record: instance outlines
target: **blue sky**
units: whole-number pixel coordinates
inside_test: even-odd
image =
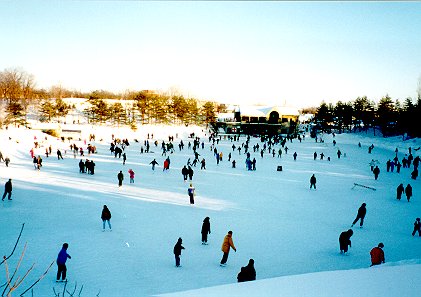
[[[298,107],[318,105],[322,102],[350,101],[359,96],[366,96],[376,101],[388,93],[393,99],[415,98],[421,71],[421,2],[243,2],[209,1],[205,2],[109,1],[0,1],[0,69],[20,67],[35,76],[38,87],[46,88],[58,84],[70,89],[85,91],[104,89],[116,92],[131,90],[153,89],[162,91],[177,90],[187,96],[230,103],[290,104]]]

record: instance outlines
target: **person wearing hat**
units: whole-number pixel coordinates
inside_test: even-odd
[[[223,252],[223,256],[220,263],[221,266],[225,266],[227,261],[231,246],[236,253],[236,248],[234,245],[232,238],[232,231],[229,231],[227,235],[224,238],[224,240],[221,249]]]
[[[357,216],[353,222],[351,226],[352,227],[356,224],[359,219],[360,221],[360,228],[362,228],[364,221],[364,220],[366,213],[366,203],[362,203],[362,204],[358,210]]]
[[[417,231],[420,237],[421,235],[421,225],[420,218],[416,218],[416,221],[414,223],[414,229],[412,233],[412,236],[414,236]]]
[[[371,259],[371,266],[378,265],[385,263],[384,251],[383,250],[384,245],[383,243],[379,243],[377,247],[375,247],[370,251]]]
[[[203,221],[201,232],[202,236],[202,244],[205,245],[207,244],[207,240],[208,234],[212,233],[211,232],[210,227],[210,218],[208,217],[206,217]]]
[[[64,243],[61,250],[60,251],[57,258],[57,263],[58,269],[56,282],[59,282],[61,276],[61,281],[65,282],[67,281],[66,276],[67,271],[66,264],[67,258],[71,259],[71,257],[67,252],[68,247],[68,243]]]
[[[340,250],[341,254],[344,253],[346,253],[348,250],[348,246],[351,247],[351,241],[350,239],[353,234],[353,230],[352,229],[348,229],[350,230],[345,231],[340,234],[339,240],[340,246]]]
[[[182,238],[178,238],[178,240],[174,247],[173,251],[175,256],[176,266],[176,267],[180,267],[180,260],[181,250],[184,249],[185,249],[182,245]]]

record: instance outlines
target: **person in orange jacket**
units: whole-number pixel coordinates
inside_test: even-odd
[[[224,238],[224,240],[221,249],[223,252],[223,256],[220,263],[221,266],[225,266],[227,261],[231,246],[236,253],[236,248],[234,245],[232,238],[232,231],[229,231],[227,235]]]
[[[371,258],[371,262],[372,262],[371,266],[375,265],[379,265],[386,262],[385,261],[384,252],[382,248],[384,247],[384,245],[383,243],[379,243],[378,246],[373,248],[370,252]]]

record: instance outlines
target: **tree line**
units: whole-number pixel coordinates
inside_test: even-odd
[[[406,98],[402,104],[399,99],[393,100],[389,95],[383,96],[377,104],[373,101],[364,96],[347,103],[339,101],[335,104],[327,104],[324,102],[317,108],[314,120],[316,129],[324,131],[328,131],[334,129],[340,132],[345,131],[356,131],[367,130],[371,128],[375,130],[378,129],[382,132],[383,136],[404,135],[405,133],[410,137],[421,137],[421,128],[418,121],[421,117],[421,88],[418,91],[418,97],[414,102],[412,98]]]
[[[97,90],[87,93],[68,90],[60,86],[53,86],[48,90],[35,88],[35,77],[19,69],[6,69],[0,72],[0,98],[4,106],[5,117],[0,119],[0,125],[26,125],[28,113],[30,109],[34,110],[38,116],[38,120],[45,122],[58,121],[75,109],[75,105],[67,104],[64,98],[79,98],[84,99],[88,106],[82,111],[89,123],[98,124],[112,123],[118,125],[129,125],[135,130],[138,124],[201,124],[214,122],[216,113],[224,109],[225,105],[209,101],[205,101],[194,98],[186,98],[182,95],[161,93],[148,90],[136,91],[128,91],[123,94],[117,94],[103,90]]]

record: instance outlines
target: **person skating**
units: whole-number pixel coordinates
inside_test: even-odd
[[[224,238],[221,249],[223,252],[223,256],[220,263],[221,266],[225,266],[227,261],[230,249],[231,247],[236,253],[236,248],[234,245],[232,238],[232,231],[228,231],[228,233]]]
[[[10,158],[8,157],[7,156],[4,160],[4,162],[6,166],[7,168],[10,162]]]
[[[194,204],[194,201],[195,189],[192,184],[191,182],[190,185],[188,189],[188,193],[190,200],[190,204]]]
[[[400,200],[401,200],[402,194],[404,193],[405,189],[402,183],[397,187],[397,199]]]
[[[8,196],[8,200],[13,200],[11,199],[12,191],[12,181],[10,178],[5,184],[5,188],[4,193],[2,199],[3,202],[5,200],[3,199],[7,196],[6,195]]]
[[[384,251],[383,250],[384,245],[383,243],[379,243],[377,247],[375,247],[370,251],[371,261],[371,266],[378,265],[385,263]]]
[[[188,170],[186,166],[185,164],[181,171],[181,174],[182,172],[184,182],[186,182],[188,177]]]
[[[412,187],[409,183],[405,188],[405,192],[407,199],[408,203],[409,202],[411,197],[412,197]]]
[[[241,282],[252,281],[256,279],[256,272],[254,266],[254,260],[252,259],[250,259],[248,265],[244,267],[242,267],[240,272],[237,277],[238,282]]]
[[[79,166],[79,172],[81,173],[85,173],[85,163],[81,160],[80,159]]]
[[[155,160],[157,159],[152,159],[154,160],[149,163],[152,165],[152,170],[155,170],[155,165],[159,165],[157,161]]]
[[[207,240],[208,234],[212,233],[211,232],[210,227],[210,218],[208,217],[206,217],[203,221],[201,232],[202,236],[202,244],[205,245],[207,244]]]
[[[357,216],[356,217],[351,226],[352,228],[359,219],[360,221],[360,228],[362,228],[364,221],[364,220],[366,213],[366,203],[362,203],[362,204],[358,210]]]
[[[104,204],[101,216],[101,218],[103,222],[103,231],[105,231],[105,224],[107,221],[110,230],[110,232],[112,228],[111,227],[110,221],[111,217],[111,213],[107,206],[105,205]]]
[[[182,245],[182,238],[178,238],[178,240],[174,247],[173,251],[175,256],[176,267],[180,267],[181,266],[180,263],[181,250],[184,249],[185,249]]]
[[[375,180],[377,180],[380,172],[380,170],[378,166],[376,166],[373,170],[373,175],[374,173]]]
[[[314,174],[313,174],[310,179],[310,190],[313,186],[315,190],[316,188],[316,178]]]
[[[135,173],[132,169],[130,169],[128,170],[130,181],[130,183],[134,183]]]
[[[420,237],[421,235],[421,225],[420,218],[416,218],[416,221],[414,223],[414,229],[412,233],[412,235],[413,237],[416,233],[417,231]]]
[[[122,185],[123,179],[124,181],[124,176],[122,172],[123,171],[120,171],[117,176],[118,180],[118,186],[121,187]]]
[[[351,247],[351,241],[350,239],[353,234],[353,230],[351,229],[348,230],[341,233],[339,238],[340,250],[341,254],[344,253],[346,253],[348,250],[348,246]]]
[[[67,280],[66,276],[67,272],[67,270],[66,263],[67,259],[71,259],[71,257],[67,252],[68,247],[68,243],[64,243],[58,255],[56,263],[57,263],[58,269],[56,281],[57,282],[61,281],[59,280],[66,282]]]

